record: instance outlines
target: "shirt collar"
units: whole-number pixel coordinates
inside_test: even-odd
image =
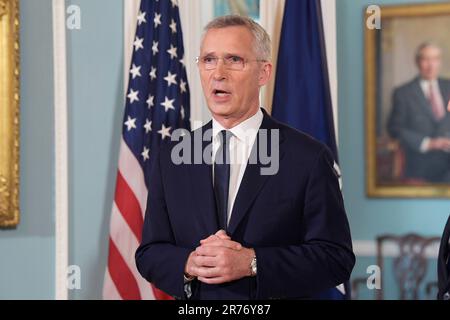
[[[438,80],[436,79],[429,80],[421,78],[420,79],[420,84],[421,82],[422,86],[426,86],[429,87],[430,83],[431,84],[435,87],[438,83]]]
[[[243,142],[249,142],[251,137],[256,134],[260,127],[263,119],[263,114],[260,107],[257,112],[252,116],[229,130],[239,140]],[[215,140],[220,131],[226,130],[220,123],[213,118],[212,121],[213,137]]]

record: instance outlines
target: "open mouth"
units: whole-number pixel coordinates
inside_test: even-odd
[[[219,89],[214,89],[213,91],[213,95],[217,96],[218,97],[224,97],[230,95],[231,93],[227,91]]]

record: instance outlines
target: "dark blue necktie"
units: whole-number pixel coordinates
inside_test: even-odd
[[[214,167],[214,189],[216,200],[217,211],[219,219],[220,227],[223,230],[227,231],[227,224],[228,216],[227,218],[228,204],[229,189],[230,173],[230,158],[229,143],[232,133],[226,130],[222,130],[219,135],[220,141],[220,145],[217,151],[215,156]]]

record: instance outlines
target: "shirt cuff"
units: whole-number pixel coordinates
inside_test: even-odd
[[[420,145],[420,151],[421,153],[425,153],[429,151],[430,138],[428,137],[424,137]]]
[[[196,278],[194,277],[187,277],[184,273],[183,278],[184,276],[184,291],[187,299],[190,299],[192,295],[192,293],[191,282]]]

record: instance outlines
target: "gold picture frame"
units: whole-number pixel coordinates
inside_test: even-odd
[[[413,44],[417,44],[424,40],[434,43],[430,36],[431,32],[436,32],[434,38],[442,39],[442,33],[449,35],[448,31],[437,28],[432,23],[447,23],[447,16],[450,22],[450,3],[433,3],[427,4],[380,6],[381,20],[381,29],[371,29],[365,26],[365,99],[366,111],[365,115],[366,145],[366,189],[368,197],[425,198],[450,198],[450,183],[423,181],[405,178],[405,151],[402,155],[402,147],[400,139],[396,140],[388,133],[389,113],[394,104],[392,96],[396,87],[400,87],[402,83],[394,83],[411,76],[414,65],[414,51],[409,55],[400,55],[396,52],[411,52],[397,47],[406,45],[410,50]],[[398,71],[400,67],[410,61],[413,66],[407,66],[404,74]],[[365,14],[364,26],[374,12]],[[446,60],[449,60],[450,47],[446,47]],[[395,56],[405,60],[395,62]],[[446,64],[447,79],[450,70]],[[390,95],[391,105],[386,102]],[[444,101],[446,107],[448,101]],[[393,80],[384,81],[389,78]]]
[[[19,109],[19,104],[20,98],[19,89],[19,76],[20,72],[19,65],[19,0],[0,0],[0,227],[5,228],[15,227],[19,222]]]

